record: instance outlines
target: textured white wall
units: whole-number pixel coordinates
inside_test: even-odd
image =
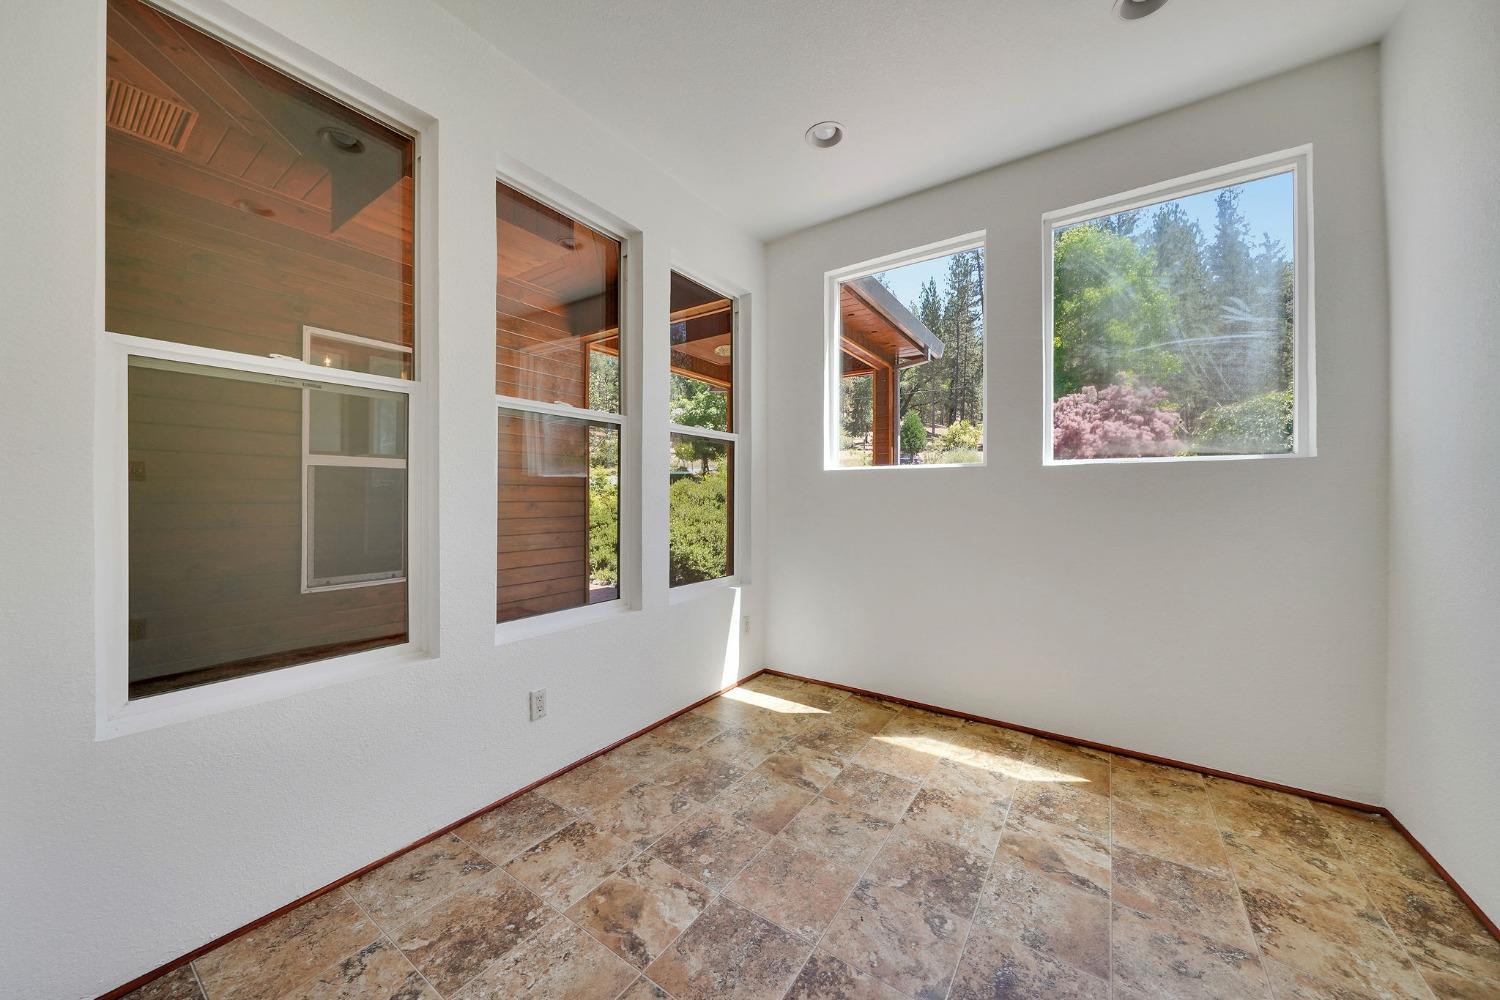
[[[1383,44],[1384,131],[1390,235],[1392,392],[1390,663],[1387,805],[1491,916],[1500,916],[1500,718],[1500,323],[1500,32],[1500,6],[1490,0],[1426,0],[1410,5]]]
[[[667,269],[673,261],[750,290],[755,367],[762,365],[763,249],[684,193],[636,153],[425,0],[244,0],[242,16],[209,0],[198,9],[260,23],[437,119],[436,157],[424,179],[439,186],[438,282],[439,379],[441,656],[435,661],[149,732],[94,741],[93,367],[101,320],[103,4],[95,0],[52,3],[8,5],[0,43],[10,95],[3,108],[5,134],[26,139],[12,150],[0,192],[0,274],[4,275],[0,504],[0,761],[0,994],[49,1000],[96,995],[385,854],[722,686],[728,673],[759,664],[759,626],[741,648],[732,590],[670,605],[665,586],[665,434],[647,433],[656,485],[647,489],[647,609],[606,623],[498,648],[494,643],[493,179],[500,155],[522,162],[643,231],[647,328],[645,426],[666,417]],[[528,724],[524,691],[544,684],[550,692],[550,718]],[[745,589],[743,610],[759,618],[755,588]],[[759,434],[748,458],[759,464]]]
[[[1117,745],[1368,801],[1381,797],[1383,756],[1386,570],[1387,333],[1376,51],[1371,47],[802,232],[770,245],[770,564],[772,579],[767,665]],[[1319,456],[1312,459],[1042,468],[1042,259],[1040,218],[1043,212],[1307,142],[1314,143]],[[823,273],[828,270],[982,228],[988,231],[988,465],[982,468],[822,471]]]

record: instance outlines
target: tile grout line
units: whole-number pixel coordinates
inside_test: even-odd
[[[961,969],[979,912],[983,905],[983,895],[989,885],[1014,805],[1015,798],[1019,791],[1020,781],[1012,778],[1012,788],[1005,807],[1005,816],[1000,827],[1000,836],[990,856],[981,885],[979,894],[959,951],[956,963],[950,975],[949,987],[945,994],[945,1000],[951,997],[956,985],[959,970]],[[1026,756],[1030,755],[1030,742],[1028,742]]]
[[[1410,964],[1413,971],[1427,990],[1432,1000],[1436,1000],[1436,991],[1428,980],[1422,968],[1412,957],[1410,951],[1394,930],[1384,910],[1370,894],[1361,875],[1361,868],[1347,857],[1339,836],[1335,835],[1330,837],[1339,854],[1339,858],[1348,868],[1351,876],[1359,887],[1371,909],[1378,914],[1387,933]],[[1314,816],[1317,822],[1327,830],[1322,817],[1317,815],[1314,809]]]
[[[711,886],[707,886],[706,883],[700,883],[710,890],[712,897],[709,906],[715,901],[721,899],[736,906],[740,907],[760,918],[783,932],[796,941],[802,943],[806,943],[807,939],[787,928],[749,906],[728,898],[725,894],[725,890],[731,885],[763,855],[769,848],[771,844],[796,818],[799,815],[816,801],[825,798],[823,792],[829,786],[826,785],[821,789],[816,790],[811,798],[799,808],[782,828],[774,834],[771,834],[765,844],[759,849],[755,853],[729,880],[725,882],[725,886],[723,890],[716,890]],[[748,769],[746,773],[740,780],[742,781],[746,779],[768,759],[772,756],[785,751],[789,745],[795,742],[795,736],[787,736],[781,738],[774,748],[758,761],[754,767]],[[848,726],[831,718],[835,714],[834,710],[828,709],[820,710],[821,714],[828,715],[834,723],[843,726],[851,731],[860,733],[866,737],[866,742],[874,738],[877,733],[868,733],[854,727]],[[676,943],[697,921],[698,917],[695,917],[678,935],[674,937],[670,943],[663,948],[662,954],[666,954]],[[805,966],[807,961],[810,961],[813,956],[816,952],[821,939],[827,928],[825,927],[824,932],[819,935],[817,941],[813,942],[812,950],[809,954],[808,959],[804,960],[803,966],[799,967],[798,974],[800,975],[801,968]],[[853,757],[852,753],[848,759],[841,759],[842,763],[839,774],[842,774],[843,769],[847,767]],[[727,788],[714,796],[715,799],[729,790],[729,788]],[[788,988],[788,992],[795,987],[795,976],[792,983]],[[674,870],[681,871],[664,860],[662,861]],[[731,819],[735,818],[731,815],[720,812],[719,815],[724,815]],[[847,701],[851,695],[840,700],[840,704]],[[702,807],[706,809],[710,807],[708,803],[702,803]],[[830,785],[837,780],[837,774],[828,784]],[[659,988],[659,984],[655,984],[654,981],[646,977],[650,981]],[[846,902],[850,896],[846,895],[844,902]],[[682,873],[687,877],[691,878],[692,876]],[[899,710],[896,715],[901,714]],[[893,715],[892,720],[897,716]],[[718,813],[719,810],[712,810]],[[870,863],[873,863],[873,856]],[[852,895],[852,888],[849,894]],[[843,903],[840,903],[841,910]],[[825,800],[831,802],[834,800]],[[856,886],[859,880],[857,878]],[[884,843],[882,840],[882,847]]]
[[[807,960],[802,964],[804,969],[806,966],[806,961],[810,961],[817,955],[821,946],[823,940],[826,936],[828,929],[832,926],[838,915],[842,911],[864,880],[865,875],[878,857],[899,823],[899,816],[896,821],[892,823],[891,829],[887,831],[885,837],[881,840],[880,845],[872,854],[870,858],[859,872],[854,882],[839,905],[834,911],[834,915],[818,934],[817,938],[813,943],[812,949]],[[904,708],[894,715],[881,728],[874,733],[869,734],[867,743],[876,739],[880,733],[884,731],[892,723],[906,711]],[[788,993],[795,987],[796,978],[783,996],[783,1000]],[[920,794],[921,783],[917,782],[917,791],[912,798],[914,802],[915,794]],[[889,986],[871,974],[870,978],[875,979],[883,986]],[[904,816],[911,803],[910,800],[901,815]],[[816,798],[823,798],[821,790]],[[855,810],[868,815],[864,810]],[[801,969],[798,969],[798,977],[800,977]],[[894,777],[900,777],[898,774]],[[826,800],[831,802],[834,800]],[[808,807],[804,805],[804,809]],[[838,959],[842,962],[842,958]]]
[[[703,886],[709,890],[710,896],[709,902],[699,914],[680,931],[666,944],[662,948],[661,953],[652,959],[653,963],[658,958],[670,951],[675,945],[692,927],[701,918],[702,912],[705,912],[713,903],[722,899],[726,902],[744,909],[770,924],[788,935],[794,940],[804,943],[806,939],[786,928],[765,915],[760,913],[752,908],[728,898],[725,894],[726,889],[731,885],[762,856],[779,834],[779,830],[778,833],[769,835],[766,843],[759,848],[752,856],[725,881],[723,889],[717,889],[686,872],[682,872],[681,869],[662,858],[655,859],[682,875]],[[694,810],[693,815],[708,811],[716,813],[716,814],[738,822],[732,815],[713,807],[711,803],[736,785],[741,781],[745,780],[767,760],[772,756],[785,751],[790,743],[794,743],[794,737],[790,736],[786,736],[780,738],[778,743],[768,752],[756,762],[754,766],[748,768],[742,777],[717,793],[706,802],[698,803],[694,803],[697,808]],[[643,856],[658,844],[662,840],[686,824],[692,817],[691,815],[686,817],[679,823],[675,826],[659,835],[652,843],[631,858],[626,865]],[[786,825],[789,825],[792,820],[817,799],[822,797],[821,790],[818,790],[808,802],[804,804]],[[666,992],[663,988],[648,976],[645,975],[645,969],[638,970],[640,977],[644,978],[649,982]],[[573,922],[577,926],[595,940],[599,940],[596,936],[592,934],[588,928]],[[619,872],[618,868],[598,884],[601,885],[610,878]],[[723,733],[719,733],[712,737],[708,740],[704,741],[704,746]],[[580,898],[585,898],[599,887],[596,884],[585,896]],[[819,710],[824,714],[832,716],[833,712],[830,710]],[[724,725],[725,731],[733,727]],[[702,750],[702,745],[694,750]],[[728,763],[733,766],[733,762],[727,761],[723,762]],[[752,829],[761,830],[757,826]],[[873,738],[873,734],[870,734],[870,738]],[[795,986],[795,978],[792,985]],[[621,869],[626,866],[622,864]],[[786,829],[784,824],[782,829]],[[601,940],[600,944],[605,944]],[[714,758],[721,760],[723,758]],[[610,949],[612,953],[614,949]],[[789,986],[789,990],[793,987]]]
[[[755,768],[749,768],[742,777],[718,792],[707,801],[703,802],[698,802],[692,799],[693,807],[678,823],[667,829],[653,839],[648,845],[637,852],[617,868],[612,870],[606,875],[596,884],[590,887],[589,890],[579,897],[580,900],[585,899],[596,891],[601,886],[610,879],[615,877],[619,872],[647,854],[663,840],[678,830],[685,825],[695,816],[707,811],[712,811],[721,815],[728,815],[711,808],[710,803],[739,782],[748,777]],[[723,896],[722,890],[718,890],[699,879],[686,872],[681,871],[681,869],[662,858],[655,858],[674,871],[709,890],[710,896],[709,903],[704,907],[704,911],[717,900]],[[609,950],[614,955],[618,957],[618,953],[606,943],[602,941],[587,927],[579,923],[568,916],[566,912],[562,912],[563,918],[567,920],[574,926]],[[703,911],[700,911],[700,913],[672,938],[662,949],[661,954],[666,954],[676,943],[697,921]],[[736,879],[747,868],[756,860],[769,844],[769,839],[766,845],[762,846],[741,869],[738,869],[732,877],[725,883],[726,887]],[[717,738],[730,728],[722,723],[719,723],[724,730],[707,739],[698,747],[692,748],[691,752],[700,752],[707,743]],[[767,757],[756,763],[756,767],[770,756],[782,749],[789,740],[789,738],[783,738],[771,752],[767,754]],[[645,975],[645,969],[636,969],[639,978],[644,978],[649,982],[666,992],[662,987],[649,977]],[[649,780],[649,776],[668,765],[665,763],[648,771],[648,778],[643,780]],[[718,760],[731,766],[735,766],[733,762],[727,761],[709,754],[713,759]],[[627,985],[626,990],[630,989],[634,984],[634,979],[631,984]],[[772,922],[774,926],[789,933],[785,928],[781,928]],[[579,817],[587,821],[591,821],[590,817]],[[659,955],[652,959],[653,962],[661,956]],[[633,963],[626,962],[627,964],[634,968]],[[768,919],[762,915],[756,914],[764,919]],[[569,809],[570,813],[573,811],[565,806],[562,808]],[[716,718],[714,722],[720,722]],[[569,908],[575,904],[569,904]],[[730,815],[728,818],[733,819]],[[639,784],[644,782],[636,782]]]
[[[380,922],[376,919],[347,886],[341,887],[358,908],[381,932],[381,938],[386,940],[427,986],[441,1000],[446,1000],[445,994],[438,990],[425,974],[397,944]]]
[[[188,966],[191,971],[200,993],[202,1000],[210,1000],[208,992],[196,967],[196,961],[189,961]]]
[[[1109,824],[1107,845],[1110,861],[1110,873],[1109,878],[1106,971],[1106,994],[1109,1000],[1114,1000],[1115,990],[1114,938],[1115,916],[1115,795],[1113,770],[1115,757],[1112,753],[1108,758],[1109,768]]]
[[[1246,920],[1255,954],[1266,984],[1267,996],[1272,1000],[1276,1000],[1278,992],[1267,963],[1268,959],[1261,946],[1260,938],[1250,917],[1249,910],[1239,878],[1229,851],[1224,842],[1224,832],[1217,815],[1210,787],[1205,782],[1204,787],[1206,804],[1227,863],[1229,876],[1234,885],[1236,900]]]
[[[804,811],[817,800],[823,797],[822,792],[827,786],[826,784],[823,789],[816,790],[811,798],[800,807],[780,830],[776,833],[769,836],[765,844],[760,847],[755,853],[731,878],[726,881],[722,890],[715,890],[710,886],[710,890],[714,895],[714,900],[722,899],[731,904],[742,908],[775,927],[799,943],[806,943],[806,939],[800,935],[785,927],[773,920],[768,916],[761,913],[752,907],[728,898],[725,894],[726,890],[765,853],[780,834],[783,831]],[[740,780],[745,780],[767,760],[779,753],[785,752],[789,745],[795,742],[795,736],[788,736],[782,738],[776,746],[752,768],[750,768]],[[698,918],[697,917],[673,939],[671,943],[664,947],[662,954],[666,954],[687,931],[696,923]],[[797,976],[800,976],[801,970],[816,952],[817,944],[815,941],[809,955],[798,969]],[[794,976],[791,984],[788,986],[787,993],[795,987],[797,977]],[[824,714],[832,717],[834,710],[819,710]],[[840,767],[840,774],[847,765],[848,761],[846,759]],[[714,797],[715,799],[729,790],[728,787]],[[731,819],[735,817],[726,813],[720,813],[720,815],[724,815]],[[873,734],[868,734],[867,739],[873,738]],[[704,808],[709,808],[708,803],[704,803]],[[837,774],[829,783],[837,779]],[[848,700],[846,696],[840,703]],[[855,731],[851,727],[845,727]],[[676,868],[668,863],[670,867]]]
[[[565,805],[549,798],[546,800],[558,806],[574,818],[567,823],[545,835],[536,842],[520,851],[510,859],[499,866],[499,871],[524,889],[541,899],[544,905],[553,910],[564,920],[609,951],[612,956],[623,962],[637,973],[637,978],[646,978],[655,985],[654,981],[645,976],[645,969],[636,969],[634,965],[624,959],[612,948],[605,942],[599,939],[590,929],[568,916],[566,910],[571,908],[578,901],[585,899],[596,891],[605,883],[619,874],[623,869],[642,857],[653,848],[662,840],[681,827],[686,824],[693,814],[699,810],[692,810],[686,815],[676,824],[665,830],[654,839],[645,847],[633,854],[620,865],[610,871],[596,883],[590,886],[586,892],[579,896],[578,900],[568,904],[565,908],[560,909],[553,904],[539,893],[537,893],[514,876],[505,870],[505,866],[530,850],[539,843],[556,834],[559,830],[564,829],[576,822],[587,822],[592,825],[593,821],[592,816],[582,811],[581,807],[576,808]],[[633,980],[622,990],[620,995],[632,988],[636,980]],[[648,771],[648,777],[661,768],[667,765],[663,764]],[[679,932],[677,936],[673,938],[671,943],[675,944],[676,940],[688,929],[684,928],[683,932]],[[694,802],[694,805],[701,809],[707,804]],[[663,863],[677,871],[676,867],[669,864],[663,860]],[[648,779],[643,779],[642,782],[637,782],[629,787],[633,787]],[[471,979],[464,984],[466,986],[474,981]],[[687,873],[680,873],[686,877],[691,878]],[[540,795],[540,788],[544,788],[545,784],[537,789]],[[701,746],[692,751],[702,750]],[[705,884],[705,888],[713,889]],[[486,963],[485,969],[490,966]],[[542,797],[547,798],[543,793]],[[478,852],[483,856],[482,852]],[[666,947],[670,948],[670,944]],[[503,954],[500,958],[504,958]],[[716,736],[709,739],[716,738]],[[695,882],[699,881],[694,879]]]

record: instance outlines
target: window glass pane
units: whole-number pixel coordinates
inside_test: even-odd
[[[554,402],[612,413],[620,412],[619,320],[621,244],[504,184],[498,184],[496,200],[498,261],[497,265],[496,394],[543,402]]]
[[[733,574],[733,444],[727,441],[677,434],[671,434],[669,504],[669,549],[670,585],[675,586],[725,577]]]
[[[723,431],[732,431],[733,408],[732,403],[734,318],[732,300],[674,272],[671,276],[670,420],[674,423]]]
[[[113,332],[251,354],[303,358],[306,325],[374,341],[327,352],[328,366],[409,377],[413,334],[413,141],[138,0],[109,0],[107,30],[106,326]]]
[[[977,248],[900,266],[839,283],[840,365],[840,418],[838,458],[839,466],[946,464],[973,464],[982,461],[984,408],[984,250]]]
[[[619,432],[616,426],[563,417],[503,409],[499,411],[499,464],[497,621],[504,622],[552,611],[617,599],[619,582]]]
[[[406,450],[406,397],[401,394],[339,388],[309,391],[309,451],[315,455],[335,455],[353,457],[405,458]]]
[[[336,576],[399,572],[405,541],[405,452],[380,471],[357,467],[304,466],[303,411],[309,392],[254,375],[132,358],[128,376],[129,495],[129,696],[139,697],[405,641],[407,634],[406,584],[398,581],[354,588],[305,592],[306,519],[316,525],[310,547],[315,572]]]
[[[381,346],[328,333],[319,333],[308,330],[307,362],[324,367],[361,371],[388,377],[408,379],[412,377],[412,356],[410,348]]]
[[[1295,175],[1287,172],[1108,216],[1053,231],[1053,457],[1068,459],[1286,453],[1293,449],[1295,348]]]
[[[406,470],[402,468],[312,465],[308,470],[308,587],[317,587],[404,577],[405,573],[404,532],[406,517]]]

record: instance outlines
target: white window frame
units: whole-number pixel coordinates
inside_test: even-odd
[[[399,572],[358,574],[321,581],[313,579],[311,545],[314,529],[313,477],[311,467],[346,467],[370,469],[408,469],[408,459],[371,456],[350,456],[315,453],[311,446],[312,422],[311,389],[302,389],[301,460],[301,590],[303,594],[395,584],[405,582],[406,544],[402,545],[402,568]],[[311,355],[313,339],[331,340],[412,356],[412,346],[391,343],[357,335],[305,325],[303,329],[303,361],[325,371],[334,370],[327,366],[316,365]]]
[[[435,387],[420,380],[436,367],[436,298],[425,293],[436,283],[436,187],[422,180],[435,167],[436,151],[430,138],[436,119],[231,10],[204,12],[196,2],[151,0],[162,11],[251,56],[300,83],[413,139],[414,227],[413,233],[415,354],[412,380],[323,368],[284,355],[259,356],[119,334],[104,328],[104,242],[97,245],[95,388],[95,535],[96,541],[95,740],[106,740],[430,662],[437,654],[437,577]],[[129,483],[128,368],[132,355],[162,364],[215,368],[270,377],[289,387],[308,389],[339,385],[401,393],[407,395],[407,641],[132,700],[129,696]],[[95,129],[99,191],[96,231],[104,233],[105,122],[101,87]],[[107,36],[101,29],[95,48],[99,66],[105,65]]]
[[[519,164],[507,164],[496,172],[495,180],[618,242],[621,249],[619,268],[619,379],[620,414],[579,407],[559,402],[544,402],[496,393],[496,428],[501,410],[557,416],[615,426],[619,435],[618,532],[619,589],[613,600],[552,611],[495,624],[495,644],[500,645],[605,620],[640,609],[639,566],[638,462],[628,460],[639,454],[639,417],[632,370],[638,356],[636,344],[637,285],[632,267],[639,256],[640,234],[582,199],[538,177]],[[497,504],[499,484],[497,464],[495,492]],[[498,552],[496,582],[498,591]]]
[[[1043,323],[1042,462],[1043,466],[1089,466],[1115,464],[1239,461],[1314,457],[1316,453],[1316,406],[1314,296],[1313,202],[1312,198],[1313,146],[1305,145],[1244,160],[1043,214],[1042,219]],[[1294,284],[1294,448],[1289,452],[1266,454],[1058,459],[1053,456],[1053,397],[1054,335],[1053,331],[1054,233],[1060,228],[1284,173],[1293,174],[1295,211],[1293,254]]]
[[[914,248],[896,252],[858,264],[826,272],[824,286],[825,310],[824,365],[824,470],[831,472],[886,472],[898,470],[981,469],[988,464],[990,431],[989,426],[989,255],[986,230],[980,230]],[[839,463],[841,426],[841,330],[840,287],[844,282],[974,249],[982,250],[985,258],[985,285],[982,289],[981,321],[984,329],[983,357],[981,366],[984,382],[981,392],[982,418],[982,444],[979,462],[957,464],[844,466]]]
[[[666,443],[668,447],[674,434],[730,443],[733,506],[730,530],[734,541],[731,555],[732,571],[725,576],[679,585],[671,585],[669,563],[666,581],[670,603],[678,603],[710,590],[739,586],[749,578],[742,570],[742,558],[748,558],[749,550],[742,530],[749,520],[742,515],[749,498],[746,455],[743,447],[745,407],[741,404],[745,394],[741,388],[748,378],[748,352],[744,345],[744,293],[725,290],[725,283],[701,276],[690,269],[674,263],[669,270],[731,301],[731,381],[729,424],[733,430],[727,432],[675,423],[670,420],[670,344],[668,350],[668,382],[669,418],[666,425]],[[664,513],[667,519],[667,544],[670,549],[670,485]]]

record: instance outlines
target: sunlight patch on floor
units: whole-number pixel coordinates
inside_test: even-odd
[[[824,715],[828,714],[825,710],[761,692],[740,687],[726,693],[721,697],[782,714],[815,714]]]
[[[1028,782],[1067,783],[1089,783],[1089,779],[1040,764],[960,745],[932,736],[881,734],[874,736],[875,741],[925,753],[951,760],[963,765]]]

